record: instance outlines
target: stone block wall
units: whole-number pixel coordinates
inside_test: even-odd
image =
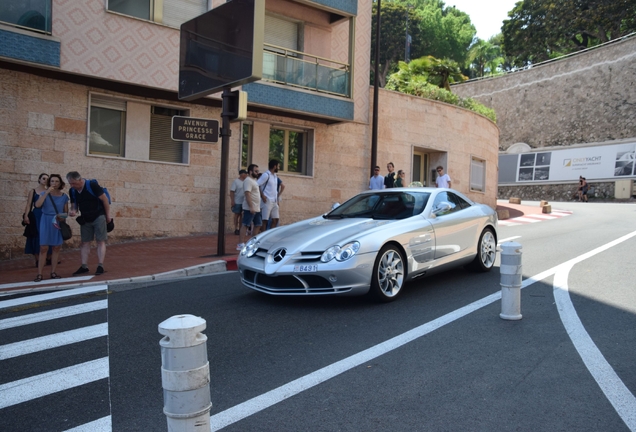
[[[499,77],[465,83],[453,86],[452,91],[460,96],[471,97],[488,106],[495,109],[500,130],[500,150],[504,151],[513,144],[523,142],[534,148],[608,141],[636,137],[636,110],[634,106],[636,99],[636,36],[549,63]]]
[[[577,192],[578,188],[578,183],[573,184],[528,185],[520,186],[499,186],[498,199],[508,199],[512,197],[517,197],[523,200],[538,201],[545,200],[551,202],[565,202],[578,200]],[[597,202],[614,201],[615,191],[615,182],[589,182],[588,200]]]

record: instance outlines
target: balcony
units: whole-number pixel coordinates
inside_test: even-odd
[[[0,2],[0,23],[19,28],[45,34],[50,35],[52,30],[51,27],[52,18],[51,7],[52,9],[51,0],[27,0],[29,1],[12,2],[8,1]]]
[[[297,51],[265,43],[263,59],[263,80],[285,85],[292,86],[343,97],[350,98],[350,66],[347,64]]]

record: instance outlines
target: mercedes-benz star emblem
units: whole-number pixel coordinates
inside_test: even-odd
[[[274,262],[279,262],[285,257],[286,253],[286,249],[284,248],[279,248],[281,249],[277,249],[272,255]]]

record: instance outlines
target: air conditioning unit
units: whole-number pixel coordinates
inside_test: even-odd
[[[626,179],[622,180],[617,180],[615,183],[615,199],[629,199],[633,194],[634,190],[633,186],[634,182],[632,179]]]

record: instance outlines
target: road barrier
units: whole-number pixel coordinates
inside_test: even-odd
[[[500,318],[507,320],[522,320],[520,300],[520,293],[522,281],[522,245],[515,242],[506,242],[501,245],[501,263],[500,267],[501,281],[501,309]]]
[[[207,356],[207,336],[201,333],[206,327],[206,320],[192,315],[176,315],[159,324],[158,331],[165,337],[160,340],[162,363],[162,381],[164,400],[164,413],[167,417],[168,431],[173,432],[210,432],[210,410],[212,406],[209,386],[210,380],[209,364]]]

